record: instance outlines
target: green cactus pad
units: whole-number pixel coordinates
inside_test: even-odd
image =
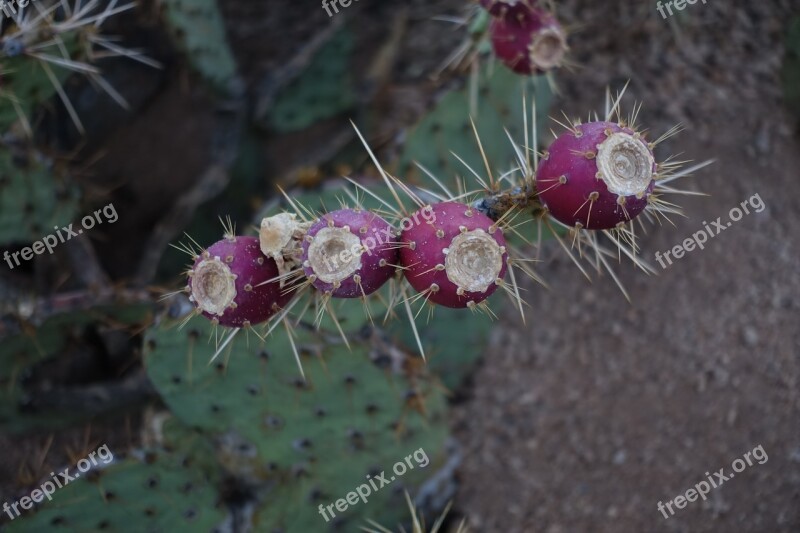
[[[470,121],[470,99],[471,83],[462,89],[450,92],[410,131],[399,165],[399,175],[413,183],[429,181],[414,163],[419,163],[446,184],[452,186],[454,177],[461,176],[474,185],[474,176],[452,153],[457,154],[476,172],[487,181],[485,166]],[[515,152],[505,131],[509,132],[516,143],[522,145],[524,138],[522,109],[523,94],[527,95],[528,114],[532,110],[532,101],[536,102],[537,118],[539,131],[547,118],[551,95],[547,80],[543,78],[524,78],[500,68],[492,69],[487,68],[480,71],[475,93],[477,97],[477,111],[472,117],[495,180],[501,174],[516,166]],[[529,115],[528,123],[531,128]]]
[[[267,122],[272,129],[281,133],[301,130],[319,121],[333,117],[353,107],[357,100],[351,73],[350,62],[355,44],[354,35],[345,28],[335,34],[327,44],[318,51],[304,71],[279,92],[268,116]]]
[[[76,215],[79,196],[77,189],[69,185],[55,175],[49,161],[35,151],[20,151],[16,154],[5,148],[0,150],[0,244],[21,243],[28,243],[39,240],[45,236],[55,232],[54,226],[63,227],[73,222]]]
[[[215,487],[205,472],[196,466],[197,449],[187,452],[150,452],[142,454],[142,459],[132,458],[115,461],[105,468],[102,461],[98,460],[99,466],[54,492],[51,501],[44,500],[37,512],[25,511],[8,526],[9,532],[48,531],[71,531],[78,532],[101,531],[118,532],[135,530],[140,531],[215,531],[225,521],[227,513],[221,504]],[[70,468],[69,474],[74,475],[78,469]]]
[[[445,386],[451,390],[456,390],[473,370],[477,362],[484,354],[490,332],[493,326],[492,320],[486,316],[473,314],[460,309],[452,309],[437,307],[431,320],[435,327],[421,327],[418,323],[418,329],[422,343],[426,350],[427,362],[430,371],[439,376]],[[406,346],[415,348],[416,340],[412,329],[406,320],[398,320],[389,324],[388,330]],[[496,300],[502,301],[499,295]]]
[[[11,58],[3,58],[0,67],[0,120],[0,132],[5,132],[23,116],[30,121],[33,110],[39,105],[48,101],[55,96],[56,90],[38,59],[22,56]],[[77,51],[77,39],[75,34],[67,33],[61,36],[65,47],[71,52]],[[63,84],[72,71],[53,65],[49,66],[58,81]]]
[[[447,429],[444,396],[436,382],[427,377],[420,358],[384,354],[379,346],[367,344],[356,335],[348,336],[353,350],[348,350],[332,331],[316,333],[298,327],[296,340],[307,380],[302,380],[286,334],[277,330],[264,342],[241,331],[213,363],[208,363],[216,348],[207,342],[213,326],[207,321],[198,317],[182,330],[164,325],[153,328],[145,336],[145,359],[148,373],[172,412],[185,424],[216,436],[220,461],[230,471],[263,488],[263,503],[256,515],[258,530],[271,531],[277,527],[286,533],[324,530],[325,522],[316,509],[320,503],[329,504],[362,484],[370,470],[385,470],[422,447],[432,462],[426,469],[417,468],[403,477],[404,486],[412,487],[431,474],[439,462]],[[386,487],[365,503],[343,514],[348,523],[359,524],[367,517],[393,521],[402,518],[402,495]]]
[[[228,83],[236,76],[237,68],[234,57],[228,43],[222,16],[218,8],[216,0],[164,0],[164,9],[167,23],[180,47],[184,50],[192,66],[218,90],[227,90]]]

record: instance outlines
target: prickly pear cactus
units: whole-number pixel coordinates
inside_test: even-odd
[[[44,236],[53,232],[55,226],[61,227],[73,221],[76,215],[79,196],[77,189],[58,177],[54,171],[52,163],[46,157],[34,150],[22,147],[9,149],[4,146],[0,151],[0,244],[25,243],[40,239]]]
[[[337,32],[317,53],[301,74],[279,92],[267,118],[268,125],[276,131],[281,133],[301,130],[315,123],[332,117],[354,107],[356,99],[350,64],[355,43],[355,36],[345,27]]]
[[[45,71],[36,62],[21,58],[4,59],[0,65],[0,99],[0,131],[6,131],[14,124],[21,120],[30,122],[33,110],[39,105],[50,100],[56,93],[56,89],[49,79]],[[54,74],[62,83],[68,76],[68,71],[54,69]]]
[[[187,56],[191,65],[217,89],[224,90],[237,73],[237,66],[227,40],[223,19],[218,7],[216,0],[164,0],[164,10],[167,24],[171,29],[174,37]]]
[[[486,159],[499,166],[491,168],[498,176],[512,167],[518,154],[511,139],[518,142],[525,138],[523,130],[526,123],[531,130],[539,130],[542,124],[533,117],[544,117],[552,95],[545,79],[523,79],[507,71],[499,69],[495,71],[482,70],[476,84],[448,94],[411,132],[399,163],[397,174],[404,182],[437,191],[437,186],[427,174],[419,171],[414,163],[418,162],[435,176],[447,181],[454,175],[470,176],[471,171],[453,154],[460,156],[476,172],[485,175],[485,166],[468,115],[463,111],[469,107],[471,95],[477,98],[476,128]],[[408,347],[417,345],[417,334],[421,337],[422,344],[433,351],[428,363],[433,372],[444,379],[448,387],[454,388],[459,385],[481,355],[483,350],[468,349],[485,344],[490,324],[485,317],[464,315],[439,309],[435,320],[444,320],[452,328],[413,328],[407,320],[389,320],[388,331],[393,339]],[[341,200],[348,201],[348,197],[341,188],[331,186],[310,192],[292,191],[290,197],[316,214],[326,213],[341,206]],[[338,315],[345,331],[358,331],[367,322],[361,303],[333,299]],[[360,191],[359,198],[364,208],[374,210],[383,207],[371,196]],[[384,183],[365,184],[377,196],[389,199],[390,193]],[[470,331],[470,336],[453,339],[447,332],[455,329]],[[274,205],[258,218],[278,214],[281,206]],[[529,120],[522,116],[523,93],[527,97]],[[528,138],[532,144],[535,136],[531,131]],[[387,300],[378,299],[379,305]],[[290,94],[302,92],[294,89]]]
[[[338,517],[348,524],[362,523],[365,517],[380,517],[389,521],[400,520],[402,496],[392,489],[417,486],[439,464],[447,431],[444,396],[434,380],[427,376],[421,359],[394,352],[389,353],[381,346],[349,334],[350,351],[334,332],[324,329],[318,333],[299,326],[293,339],[301,355],[305,379],[299,373],[287,334],[276,330],[265,342],[240,331],[212,364],[208,364],[216,348],[207,339],[215,334],[209,322],[198,318],[181,330],[166,324],[150,329],[145,338],[145,360],[149,375],[169,407],[182,422],[215,437],[220,461],[230,473],[247,478],[249,483],[262,487],[263,499],[254,519],[261,530],[295,532],[320,530],[326,523],[318,512],[318,505],[332,503],[363,483],[370,472],[390,469],[394,464],[422,447],[432,463],[429,468],[412,470],[393,486],[376,493],[365,503]]]
[[[474,177],[464,162],[478,174],[485,177],[485,167],[467,110],[473,97],[477,98],[477,113],[472,118],[487,160],[496,178],[511,168],[515,160],[515,151],[509,136],[518,142],[526,136],[523,129],[526,122],[529,129],[529,143],[533,142],[532,128],[541,132],[553,97],[546,78],[522,78],[504,69],[482,68],[476,85],[467,84],[464,88],[448,93],[410,132],[400,159],[398,175],[429,190],[436,190],[436,186],[427,174],[419,169],[418,164],[441,180],[452,181],[452,176],[463,176],[467,182],[474,182]],[[423,343],[430,351],[428,356],[430,368],[451,389],[457,388],[470,373],[483,353],[478,347],[486,345],[492,324],[486,317],[439,307],[434,316],[436,327],[418,328]],[[415,333],[407,321],[399,320],[389,324],[389,330],[400,338],[405,346],[415,346]],[[488,15],[482,12],[473,22],[472,34],[479,36],[488,24]],[[522,98],[526,96],[528,118],[523,117]],[[536,108],[535,119],[531,115],[534,104]],[[516,240],[516,235],[508,234],[509,239]]]

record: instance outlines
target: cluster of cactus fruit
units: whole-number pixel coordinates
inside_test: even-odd
[[[200,254],[190,271],[187,291],[203,315],[227,327],[244,327],[263,323],[284,308],[299,285],[295,278],[302,272],[311,286],[332,298],[355,298],[369,296],[391,279],[399,268],[413,287],[433,302],[451,308],[473,307],[488,298],[502,281],[507,269],[507,250],[502,228],[497,222],[469,206],[458,202],[451,201],[424,206],[403,220],[402,227],[399,231],[378,214],[359,208],[338,210],[325,214],[313,222],[298,223],[294,213],[263,220],[260,242],[256,237],[229,235]],[[303,270],[287,270],[287,265],[299,262]]]
[[[652,148],[675,130],[655,142],[648,142],[636,128],[636,114],[624,120],[619,117],[620,95],[614,102],[607,96],[606,117],[583,124],[572,120],[539,159],[536,146],[514,146],[522,179],[501,191],[487,160],[488,185],[465,163],[483,186],[483,196],[469,203],[447,192],[434,203],[410,184],[380,171],[396,205],[381,199],[381,210],[368,210],[358,205],[320,214],[293,204],[296,210],[263,219],[259,239],[228,233],[222,241],[195,253],[186,290],[198,313],[223,326],[244,329],[266,322],[283,311],[295,295],[312,286],[324,298],[366,298],[388,282],[401,275],[424,301],[455,309],[480,307],[499,287],[504,287],[512,260],[505,233],[514,230],[511,222],[521,211],[574,232],[577,241],[596,245],[599,259],[604,253],[589,232],[601,231],[642,268],[649,269],[637,256],[632,221],[647,211],[656,217],[675,212],[659,199],[669,181],[685,175],[672,163],[657,164]],[[516,74],[528,75],[545,73],[562,63],[567,49],[565,32],[551,10],[538,0],[479,0],[491,19],[489,31],[495,55]],[[402,203],[401,193],[416,204],[410,212]],[[511,273],[514,290],[507,290],[519,302],[519,291]],[[480,139],[477,144],[486,159]]]
[[[656,216],[671,212],[658,198],[665,192],[675,192],[664,184],[687,173],[674,173],[674,164],[656,164],[653,148],[660,141],[648,142],[635,126],[636,117],[616,120],[621,96],[607,103],[606,119],[586,123],[572,122],[534,162],[520,154],[533,150],[524,146],[519,152],[522,178],[510,189],[500,190],[487,165],[490,185],[483,181],[483,195],[471,202],[440,196],[437,202],[425,201],[423,192],[380,169],[395,204],[381,199],[382,209],[344,208],[312,217],[307,209],[293,201],[297,211],[263,219],[259,238],[229,234],[221,241],[195,255],[186,289],[198,312],[220,325],[238,328],[262,324],[283,310],[294,295],[310,286],[325,298],[366,298],[397,275],[402,275],[422,300],[450,308],[475,308],[505,284],[512,252],[504,234],[513,230],[512,220],[525,211],[537,218],[546,218],[576,233],[604,231],[622,249],[633,237],[632,222],[646,211]],[[407,210],[400,195],[408,197],[415,205]],[[589,236],[585,241],[596,244],[596,238]]]

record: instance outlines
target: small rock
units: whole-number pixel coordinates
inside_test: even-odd
[[[625,463],[627,456],[625,450],[618,450],[614,455],[612,459],[613,464],[617,465],[621,465]]]
[[[757,330],[751,326],[746,326],[743,331],[743,338],[746,345],[752,348],[758,345],[759,340],[759,336]]]

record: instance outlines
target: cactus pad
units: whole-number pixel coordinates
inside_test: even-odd
[[[303,72],[279,92],[268,116],[267,121],[271,128],[280,133],[301,130],[319,121],[333,117],[342,112],[352,108],[357,101],[350,68],[350,61],[355,44],[353,34],[345,28],[334,35],[326,45],[320,49]]]
[[[236,76],[237,67],[228,43],[222,16],[219,10],[216,0],[165,0],[164,4],[166,20],[172,31],[179,45],[187,55],[192,67],[196,70],[216,88],[223,90],[227,88],[227,84]]]
[[[54,226],[62,227],[73,221],[77,211],[78,194],[76,189],[54,175],[50,162],[36,151],[15,151],[4,149],[0,151],[0,244],[19,243],[26,243],[38,240],[55,231]]]
[[[83,478],[76,479],[53,493],[51,502],[45,501],[34,515],[23,514],[11,523],[8,530],[12,532],[39,531],[130,531],[133,525],[140,531],[216,531],[227,516],[219,504],[216,490],[203,471],[194,464],[194,453],[147,452],[141,459],[131,458],[114,462],[104,469],[94,468]],[[75,475],[76,469],[71,467],[69,475]]]
[[[462,176],[472,183],[472,174],[453,154],[458,155],[476,172],[486,179],[485,167],[470,121],[471,114],[492,172],[497,176],[515,166],[515,153],[505,129],[516,143],[522,144],[524,138],[522,108],[523,95],[527,95],[528,114],[535,100],[538,122],[537,127],[541,128],[550,104],[551,94],[547,80],[542,78],[524,79],[502,69],[485,69],[480,71],[477,86],[467,86],[444,96],[432,111],[428,114],[410,131],[399,165],[399,175],[414,183],[427,180],[414,163],[418,163],[449,185],[455,176]],[[470,110],[470,93],[471,89],[476,89],[477,110]]]
[[[323,330],[319,333],[298,329],[295,341],[301,354],[306,380],[299,375],[286,333],[273,332],[265,344],[242,331],[212,364],[207,364],[216,348],[206,340],[212,332],[209,322],[197,319],[182,330],[164,325],[153,328],[146,334],[145,355],[149,375],[173,413],[187,425],[214,435],[220,444],[220,460],[230,472],[250,476],[249,481],[264,488],[264,500],[255,520],[265,532],[278,528],[287,532],[321,530],[325,522],[316,509],[320,503],[329,504],[362,484],[370,471],[389,470],[393,464],[422,447],[431,461],[431,468],[410,470],[400,481],[374,494],[367,504],[359,505],[341,516],[349,523],[358,525],[365,517],[398,520],[393,510],[399,510],[403,495],[392,489],[413,486],[434,472],[447,434],[444,397],[434,381],[426,375],[420,358],[387,356],[377,347],[350,335],[351,352],[332,333]]]

